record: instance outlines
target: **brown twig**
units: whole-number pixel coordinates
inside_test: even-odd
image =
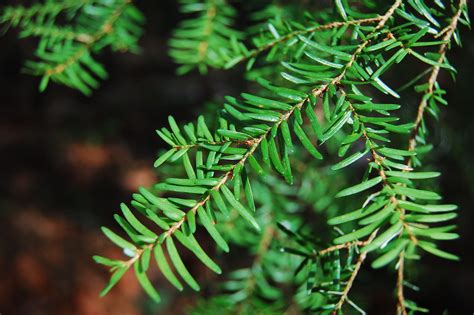
[[[209,141],[205,142],[204,143],[204,144],[209,145],[222,145],[226,144],[230,142],[235,145],[239,145],[244,146],[251,147],[254,143],[253,139],[249,138],[251,139],[245,140],[226,140],[210,142]],[[183,145],[176,145],[172,146],[174,149],[179,150],[189,149],[193,148],[197,148],[202,146],[202,143],[198,142],[196,143],[189,144]]]
[[[334,308],[333,313],[333,315],[336,315],[338,312],[342,307],[345,301],[348,299],[348,295],[360,270],[362,265],[366,258],[367,254],[367,252],[361,252],[356,263],[353,271],[342,293],[338,302]],[[367,244],[371,243],[374,238],[376,237],[378,230],[375,230],[371,235],[367,241],[366,240]]]
[[[398,264],[397,279],[397,314],[400,315],[407,315],[405,298],[404,295],[404,251],[402,251],[399,256]]]
[[[365,241],[359,241],[349,242],[332,246],[316,252],[316,255],[319,256],[325,255],[331,252],[342,249],[347,249],[354,246],[358,246],[361,247],[369,244],[369,240]]]

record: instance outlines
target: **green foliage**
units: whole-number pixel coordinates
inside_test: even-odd
[[[460,44],[458,24],[469,25],[466,2],[435,1],[433,6],[422,0],[384,2],[335,0],[333,7],[316,9],[309,4],[306,12],[291,6],[269,4],[253,11],[249,16],[254,25],[245,30],[233,30],[234,22],[241,13],[223,0],[196,1],[182,0],[181,11],[191,15],[179,25],[170,42],[170,54],[179,65],[178,72],[185,73],[196,68],[204,74],[208,68],[227,69],[246,63],[245,76],[253,81],[251,93],[243,93],[238,97],[227,96],[215,115],[207,121],[200,115],[196,122],[179,123],[169,116],[169,126],[158,129],[156,134],[170,147],[157,157],[155,167],[164,172],[173,166],[173,173],[149,189],[141,187],[130,202],[132,209],[123,203],[115,218],[127,239],[104,227],[103,233],[129,257],[123,261],[96,256],[95,261],[110,268],[113,277],[102,293],[107,293],[132,266],[143,289],[155,302],[161,300],[146,272],[154,260],[166,279],[181,292],[186,285],[196,291],[201,290],[198,282],[181,258],[182,250],[188,250],[209,269],[220,275],[222,270],[200,244],[204,238],[198,230],[206,231],[219,252],[229,252],[233,246],[244,247],[254,259],[249,264],[227,274],[220,296],[195,308],[194,313],[200,314],[214,308],[248,314],[282,312],[290,307],[322,314],[342,314],[344,308],[351,307],[354,312],[366,313],[349,296],[366,259],[370,259],[373,268],[397,269],[397,308],[399,314],[424,310],[404,297],[404,265],[418,260],[425,253],[452,260],[460,258],[440,248],[439,241],[457,239],[452,220],[456,218],[456,206],[441,202],[442,197],[436,192],[436,178],[441,174],[422,164],[424,157],[431,149],[427,113],[438,119],[441,106],[448,105],[437,79],[440,71],[457,74],[445,55],[453,43]],[[87,93],[96,85],[87,74],[102,76],[103,70],[89,56],[109,44],[114,49],[135,49],[142,17],[129,2],[115,3],[99,11],[102,18],[89,32],[80,28],[92,5],[66,1],[61,7],[48,3],[27,9],[6,9],[1,20],[22,28],[25,36],[41,37],[37,55],[43,61],[27,64],[33,72],[69,85]],[[391,77],[400,63],[417,64],[411,69],[425,69],[400,88],[391,85]],[[55,16],[66,12],[75,28],[61,27],[59,32],[41,31],[34,24],[54,25]],[[408,88],[420,94],[420,102],[414,117],[405,93]],[[77,40],[76,34],[90,34],[94,43],[86,44]],[[114,18],[114,31],[104,33],[104,27]],[[84,52],[75,62],[65,62],[78,51]],[[67,65],[61,73],[47,72]]]
[[[264,29],[256,24],[260,36],[253,37],[251,50],[243,43],[237,43],[241,33],[228,32],[223,36],[212,35],[212,19],[217,13],[210,2],[200,3],[186,1],[182,10],[199,12],[196,19],[183,22],[171,44],[173,58],[182,65],[179,72],[187,72],[196,66],[203,72],[207,67],[228,68],[246,60],[248,74],[254,73],[259,94],[242,93],[241,98],[227,97],[216,120],[209,124],[201,116],[196,122],[179,126],[171,116],[168,128],[162,128],[156,132],[170,147],[154,164],[162,168],[169,163],[183,163],[183,177],[167,178],[149,190],[142,188],[132,203],[136,211],[157,224],[153,235],[127,212],[121,224],[134,244],[111,238],[132,256],[120,264],[142,266],[143,252],[165,245],[172,264],[185,283],[197,291],[199,286],[183,264],[174,243],[180,243],[190,250],[210,269],[218,273],[222,272],[202,249],[194,236],[199,222],[222,251],[229,252],[231,242],[245,247],[257,257],[250,266],[233,271],[223,285],[224,295],[215,303],[228,303],[249,314],[258,310],[265,310],[264,301],[273,300],[276,312],[288,306],[282,287],[298,287],[292,298],[299,308],[321,313],[339,312],[346,303],[362,314],[362,308],[349,298],[349,291],[367,255],[373,255],[372,267],[395,266],[398,270],[399,283],[403,283],[403,261],[418,259],[421,251],[448,259],[459,259],[438,247],[437,241],[457,238],[448,222],[456,217],[456,206],[437,204],[442,196],[431,190],[432,180],[440,173],[413,169],[421,166],[422,155],[428,151],[425,111],[437,117],[440,104],[444,104],[443,93],[436,82],[437,74],[441,69],[456,73],[445,57],[450,39],[455,35],[458,21],[466,23],[463,2],[455,9],[452,19],[442,18],[452,13],[450,8],[428,9],[425,3],[396,1],[383,15],[355,13],[344,1],[335,1],[335,12],[345,20],[322,25],[314,21],[307,25],[278,16],[268,21]],[[300,220],[304,215],[299,208],[306,198],[297,194],[296,204],[284,194],[278,197],[272,190],[279,181],[270,174],[277,173],[289,184],[302,185],[305,175],[295,169],[295,160],[311,166],[310,157],[319,161],[335,154],[339,157],[332,165],[333,172],[344,172],[355,165],[366,164],[365,173],[359,181],[332,192],[325,190],[315,196],[327,199],[328,193],[336,197],[325,205],[347,205],[340,198],[366,199],[356,210],[333,210],[328,213],[328,226],[341,226],[319,242],[309,241],[318,230]],[[399,123],[401,104],[392,101],[401,98],[401,94],[386,81],[388,71],[412,56],[431,70],[427,83],[418,84],[423,75],[408,84],[424,94],[415,120]],[[398,309],[402,313],[419,308],[399,294]],[[163,272],[168,280],[181,290],[180,283],[167,266]],[[228,26],[235,12],[223,5],[225,19],[220,22]],[[156,299],[148,281],[140,280],[143,274],[138,277],[146,292]],[[267,75],[261,70],[276,62],[280,63]],[[324,249],[324,242],[332,240],[335,245]],[[199,54],[201,45],[206,45],[206,54]],[[426,51],[427,46],[438,48],[437,52]],[[408,148],[403,148],[403,139],[408,139]],[[282,76],[272,80],[276,70]],[[319,170],[321,162],[317,162],[313,167]],[[381,100],[392,98],[389,103]]]
[[[183,74],[188,72],[197,67],[201,73],[207,73],[207,67],[220,68],[227,62],[228,58],[236,48],[238,41],[243,36],[240,32],[232,29],[237,12],[233,7],[228,4],[226,0],[209,0],[205,1],[187,0],[180,0],[180,12],[191,16],[189,18],[181,22],[179,26],[174,32],[173,37],[169,42],[170,48],[170,55],[177,63],[183,65],[178,68],[178,73]],[[231,41],[235,46],[229,47]]]
[[[94,59],[94,55],[100,53],[104,48],[109,47],[114,51],[127,51],[138,52],[138,46],[137,42],[142,32],[141,26],[145,20],[142,14],[133,4],[131,0],[73,0],[59,1],[48,0],[43,3],[38,3],[28,8],[21,6],[4,8],[0,16],[0,23],[7,27],[18,27],[20,38],[33,37],[38,38],[38,45],[32,60],[26,62],[24,72],[42,77],[39,90],[44,92],[50,81],[53,81],[74,88],[87,95],[99,86],[101,80],[107,78],[107,72],[101,64]]]

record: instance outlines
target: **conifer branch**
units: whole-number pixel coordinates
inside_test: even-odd
[[[131,4],[133,0],[123,0],[123,3],[116,8],[112,13],[104,22],[100,28],[96,33],[89,37],[85,35],[81,34],[76,37],[82,43],[82,47],[73,55],[69,58],[63,62],[58,64],[51,68],[47,68],[42,75],[48,76],[47,77],[60,74],[64,72],[68,68],[79,61],[85,54],[88,54],[92,46],[113,31],[114,25],[120,17],[124,11],[127,6]]]
[[[296,110],[300,110],[307,101],[308,103],[310,95],[317,98],[325,92],[329,85],[337,86],[344,77],[345,74],[355,61],[357,57],[362,51],[365,46],[371,41],[369,39],[361,43],[354,52],[349,60],[340,73],[328,84],[324,84],[321,86],[312,90],[310,94],[300,102],[293,106],[285,113],[280,116],[279,120],[275,122],[272,128],[270,128],[259,137],[252,139],[252,145],[245,154],[237,163],[233,164],[229,171],[224,174],[216,185],[209,190],[202,199],[186,212],[195,215],[199,208],[204,206],[211,198],[210,190],[219,191],[221,187],[225,185],[229,179],[232,179],[234,170],[237,166],[244,166],[245,163],[249,156],[251,156],[259,146],[262,141],[269,135],[272,129],[277,129],[282,123],[287,121],[293,114]],[[163,233],[162,237],[158,238],[154,243],[146,245],[146,249],[152,249],[156,246],[162,243],[165,239],[170,237],[179,230],[186,221],[189,216],[183,216],[180,220],[174,223],[167,231]],[[378,24],[372,33],[379,29],[383,28],[385,24],[393,14],[397,7],[401,4],[402,0],[397,0],[389,10],[383,15]],[[139,260],[144,251],[142,248],[141,250],[137,250],[132,258],[125,263],[129,267]]]
[[[425,95],[429,96],[433,94],[435,85],[439,74],[440,68],[439,64],[442,64],[445,60],[447,51],[451,43],[451,39],[453,35],[456,31],[458,22],[463,10],[466,5],[466,0],[459,0],[458,8],[455,14],[452,18],[450,23],[443,31],[444,35],[442,39],[444,42],[440,47],[438,52],[439,56],[437,63],[438,65],[433,66],[428,80],[428,86]],[[415,151],[417,143],[416,140],[424,115],[427,104],[427,96],[423,97],[418,106],[417,114],[412,131],[408,144],[408,151]],[[412,162],[411,158],[407,160],[407,165],[410,166]]]
[[[417,114],[411,134],[408,141],[408,151],[415,151],[417,144],[417,138],[424,115],[426,107],[428,103],[428,98],[425,97],[433,94],[435,85],[440,71],[440,66],[445,60],[447,51],[451,43],[451,39],[457,28],[458,21],[466,4],[466,0],[460,0],[455,14],[452,18],[449,25],[441,32],[436,36],[439,37],[444,34],[442,39],[443,41],[438,51],[439,57],[437,61],[437,65],[433,65],[427,84],[427,89],[418,106]],[[405,315],[407,314],[404,293],[404,276],[405,254],[404,249],[399,253],[397,277],[397,310],[398,314]],[[412,156],[407,158],[406,165],[410,168],[413,162]],[[402,209],[404,215],[404,210]]]
[[[318,31],[329,30],[334,28],[338,28],[351,25],[359,25],[376,23],[382,20],[383,16],[377,16],[379,17],[352,20],[337,22],[333,22],[321,25],[313,26],[303,30],[297,30],[289,33],[265,44],[260,47],[251,50],[245,53],[246,54],[238,59],[234,59],[233,62],[228,64],[225,68],[230,68],[247,60],[256,57],[262,53],[269,50],[275,46],[284,43],[293,39],[299,36],[306,36]]]
[[[0,17],[0,22],[20,29],[20,38],[29,37],[35,37],[39,39],[34,59],[25,63],[24,72],[42,77],[39,87],[39,91],[44,91],[51,80],[76,89],[87,95],[91,94],[92,90],[99,86],[99,80],[107,78],[107,73],[101,64],[94,60],[93,55],[100,52],[104,47],[110,47],[114,50],[123,51],[138,51],[137,41],[142,32],[141,25],[144,19],[140,11],[133,5],[132,0],[67,0],[60,3],[49,1],[26,8],[21,6],[5,8]]]
[[[197,67],[202,74],[206,73],[208,67],[217,68],[221,68],[231,53],[230,45],[231,41],[238,41],[242,36],[240,32],[232,28],[236,14],[235,9],[225,0],[204,0],[200,1],[186,0],[181,0],[180,12],[194,15],[182,22],[174,32],[173,37],[169,43],[171,48],[169,54],[180,66],[177,71],[180,74],[184,74]]]
[[[0,24],[4,24],[8,23],[8,27],[24,26],[28,24],[37,17],[41,16],[44,18],[50,16],[55,16],[64,11],[74,8],[78,8],[94,1],[95,0],[63,0],[65,1],[57,2],[37,3],[29,7],[19,6],[15,7],[11,6],[5,8],[2,13],[0,19]]]
[[[236,163],[232,165],[231,169],[224,174],[216,185],[210,189],[206,195],[185,213],[190,213],[195,214],[199,208],[205,205],[211,198],[210,191],[219,191],[221,187],[225,185],[233,176],[233,172],[237,166],[243,166],[249,157],[254,153],[261,143],[270,133],[271,129],[270,128],[264,133],[251,141],[252,144],[243,157]],[[280,119],[275,123],[273,128],[278,128],[282,122],[288,120],[296,109],[300,109],[308,99],[305,99],[293,107],[284,114],[280,116]],[[163,237],[159,242],[173,235],[177,231],[178,231],[187,219],[187,216],[183,216],[183,218],[172,225],[168,231],[164,232]],[[128,265],[132,264],[139,259],[143,251],[137,251],[134,257],[130,259]],[[313,91],[313,96],[318,96],[323,92],[325,88],[321,88]],[[147,246],[151,249],[158,245],[158,241],[154,244]]]
[[[329,85],[337,86],[344,77],[347,71],[352,65],[365,46],[371,41],[367,40],[360,44],[352,55],[349,61],[344,67],[342,71],[334,78],[333,78],[329,84],[323,84],[322,86],[313,89],[309,95],[300,102],[292,107],[285,113],[281,115],[279,120],[271,127],[277,129],[281,124],[289,119],[296,110],[300,110],[305,103],[309,101],[309,96],[310,95],[316,98],[320,96],[325,92]],[[212,190],[219,190],[228,180],[232,178],[232,173],[237,165],[244,165],[248,157],[253,154],[260,144],[270,133],[272,129],[269,128],[267,131],[260,136],[252,140],[252,145],[250,148],[240,161],[233,165],[231,169],[224,175],[217,185],[212,188]],[[397,0],[394,4],[381,18],[377,26],[373,32],[384,27],[385,24],[392,15],[396,9],[402,2],[401,0]],[[183,218],[172,226],[165,235],[167,237],[173,234],[178,229],[179,229],[186,219],[184,216]],[[201,207],[212,197],[208,194],[192,208],[188,211],[195,213],[199,207]]]
[[[333,315],[337,315],[338,313],[341,309],[345,301],[347,301],[349,293],[354,283],[361,268],[361,267],[365,260],[367,255],[367,252],[362,252],[358,257],[356,264],[354,265],[354,269],[351,274],[338,301],[333,311]],[[366,244],[370,244],[374,239],[378,233],[378,229],[371,234],[371,236],[365,242]]]
[[[330,304],[323,306],[338,313],[346,302],[358,309],[348,295],[369,252],[376,250],[382,254],[371,263],[375,269],[387,265],[411,248],[424,250],[447,259],[458,259],[455,255],[439,250],[432,240],[456,238],[457,234],[449,232],[452,227],[427,224],[447,221],[455,217],[455,206],[433,204],[428,201],[442,198],[435,192],[419,189],[414,180],[438,177],[438,172],[420,172],[402,162],[414,155],[414,150],[399,150],[388,146],[392,133],[408,134],[413,126],[409,124],[392,124],[399,119],[391,113],[401,106],[397,104],[378,104],[358,88],[367,85],[396,98],[401,97],[380,79],[381,75],[409,54],[430,65],[437,64],[437,68],[449,67],[418,53],[414,47],[439,46],[440,41],[426,41],[428,32],[438,30],[428,27],[425,21],[408,12],[402,0],[396,0],[383,15],[373,18],[306,27],[300,24],[294,32],[290,26],[284,36],[271,23],[254,50],[246,53],[248,73],[258,54],[270,50],[269,55],[274,54],[278,45],[288,42],[297,43],[297,48],[289,48],[291,62],[281,62],[286,71],[281,77],[297,87],[278,86],[261,78],[257,81],[272,98],[242,93],[242,101],[232,97],[227,97],[214,132],[210,132],[202,116],[196,122],[183,125],[185,135],[173,119],[169,118],[170,130],[163,128],[157,134],[172,147],[155,161],[156,168],[167,162],[182,161],[187,178],[169,178],[155,185],[155,190],[171,192],[170,196],[162,198],[143,188],[133,197],[132,206],[160,227],[159,235],[142,225],[125,205],[121,206],[124,217],[115,218],[131,239],[132,244],[105,228],[103,232],[131,258],[124,262],[114,262],[118,266],[111,281],[133,266],[145,291],[155,299],[159,297],[145,276],[151,251],[156,254],[161,269],[171,283],[181,291],[182,286],[163,261],[163,245],[180,275],[195,291],[200,288],[182,264],[173,242],[177,240],[196,255],[206,266],[217,273],[222,271],[204,252],[193,236],[199,223],[207,230],[218,246],[227,252],[230,248],[214,226],[222,218],[216,214],[230,215],[225,200],[246,221],[258,229],[259,225],[249,209],[256,211],[247,170],[253,168],[259,176],[271,168],[282,175],[286,182],[294,184],[289,155],[294,149],[293,136],[297,136],[305,150],[318,160],[324,158],[317,149],[342,129],[352,129],[339,144],[339,156],[345,158],[330,168],[339,170],[369,155],[363,180],[357,184],[339,191],[336,198],[349,196],[379,187],[359,209],[330,218],[327,224],[334,225],[355,221],[360,225],[346,233],[340,228],[340,236],[334,239],[334,245],[318,251],[301,237],[284,227],[279,227],[304,248],[281,248],[285,252],[303,257],[295,274],[308,268],[306,292],[320,292]],[[183,33],[185,26],[177,34],[178,40],[172,43],[174,56],[186,71],[203,62],[203,58],[194,60],[184,58],[193,52],[202,57],[203,50],[214,53],[216,47],[201,45],[212,35],[211,23],[217,12],[195,10],[206,15],[195,24],[204,27],[190,37]],[[252,279],[245,273],[229,285],[238,291],[242,289],[242,279],[246,279],[249,290],[254,290],[261,279]],[[418,3],[409,3],[416,13],[439,27],[439,23]],[[315,273],[317,267],[327,261],[331,262],[329,282]],[[233,41],[233,49],[246,51],[230,36],[219,38],[222,51],[228,49],[227,40]],[[257,253],[269,250],[268,225],[258,246]],[[352,272],[346,276],[340,274],[342,264],[339,255],[341,249],[349,250],[344,269]],[[346,13],[342,2],[337,2],[339,13],[344,17],[351,15],[350,8]],[[332,40],[324,38],[330,33],[312,34],[319,30],[340,28],[331,32]],[[222,66],[227,57],[220,56],[214,65],[204,62],[204,66]],[[234,296],[236,300],[249,296],[247,289]],[[378,23],[374,26],[348,28],[349,25]],[[397,25],[396,15],[412,22]],[[354,263],[353,247],[360,247],[360,253]],[[314,109],[321,105],[324,117],[318,117]],[[309,126],[316,136],[316,144],[309,138]],[[351,147],[358,152],[344,157]],[[279,295],[270,289],[267,294],[273,298]],[[188,155],[188,149],[195,158],[195,166]],[[233,59],[228,65],[239,63],[242,59]],[[441,43],[446,51],[449,38]],[[266,285],[261,281],[258,285],[259,292]],[[353,144],[364,143],[364,150]],[[445,30],[444,37],[455,31]],[[309,123],[304,127],[304,114]],[[268,42],[270,32],[275,38]],[[241,204],[245,199],[249,208]],[[182,198],[181,194],[194,196]],[[256,263],[262,258],[257,254]],[[252,246],[258,244],[254,238]]]
[[[299,7],[281,6],[275,15],[271,5],[249,15],[257,24],[243,31],[234,28],[238,11],[226,0],[180,0],[180,12],[190,15],[176,28],[170,41],[170,55],[179,66],[178,73],[183,74],[196,68],[203,74],[210,68],[227,69],[246,60],[245,77],[256,81],[255,94],[243,93],[237,98],[228,96],[212,123],[199,116],[196,122],[179,125],[170,115],[169,126],[157,130],[158,136],[170,146],[160,154],[153,165],[165,169],[163,180],[149,188],[140,187],[130,202],[132,210],[124,202],[120,206],[121,214],[113,215],[126,238],[103,226],[102,231],[114,244],[123,249],[124,260],[94,256],[95,261],[110,268],[111,278],[100,295],[105,295],[129,269],[134,269],[137,282],[154,301],[159,302],[160,296],[147,275],[152,256],[167,281],[181,291],[184,283],[197,292],[201,289],[182,260],[176,243],[193,253],[208,269],[220,275],[223,271],[204,250],[196,238],[198,228],[205,230],[223,252],[229,252],[229,242],[249,248],[255,255],[252,266],[229,273],[224,300],[240,313],[245,305],[260,311],[258,303],[272,301],[281,310],[287,308],[290,288],[295,288],[290,304],[305,311],[339,314],[349,305],[364,313],[349,297],[369,253],[378,253],[372,262],[373,269],[393,264],[397,270],[397,312],[402,315],[420,309],[404,296],[405,261],[422,250],[445,259],[458,260],[457,256],[439,249],[437,241],[456,239],[455,226],[444,223],[456,217],[456,205],[436,203],[442,197],[432,189],[421,189],[425,179],[436,178],[441,173],[418,171],[418,143],[425,143],[425,111],[437,115],[437,103],[446,104],[437,80],[442,68],[455,72],[445,57],[454,39],[458,43],[457,24],[469,24],[465,0],[458,0],[460,5],[447,7],[440,1],[428,5],[424,0],[409,1],[397,0],[390,4],[363,2],[354,9],[347,1],[335,0],[334,7],[301,14]],[[130,0],[66,0],[60,3],[49,1],[27,8],[7,8],[0,17],[0,23],[21,28],[20,37],[38,37],[37,61],[25,63],[27,72],[43,76],[39,89],[44,91],[50,79],[88,94],[107,76],[105,69],[91,57],[103,49],[137,51],[144,18]],[[377,103],[380,94],[400,98],[399,94],[381,79],[409,55],[431,66],[402,87],[410,87],[428,74],[427,83],[415,86],[415,91],[424,93],[413,123],[398,123],[400,104]],[[327,143],[324,155],[336,153],[341,160],[331,165],[331,171],[341,170],[357,162],[366,171],[361,180],[349,187],[340,187],[356,173],[332,173],[317,161],[325,158],[319,149]],[[317,220],[323,212],[329,216],[325,230],[339,233],[329,244],[323,242],[327,237],[301,213],[311,207]],[[351,203],[338,199],[365,193],[363,205],[354,210],[341,212]],[[391,147],[400,133],[408,140],[407,149]],[[279,258],[285,253],[299,257],[291,262]],[[386,10],[383,14],[366,12],[374,7]],[[277,252],[271,242],[277,237],[281,246]],[[281,176],[263,176],[271,171]],[[307,165],[309,154],[315,159]],[[264,55],[265,62],[255,63]]]

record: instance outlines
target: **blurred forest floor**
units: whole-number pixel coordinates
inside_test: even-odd
[[[23,62],[31,56],[35,43],[17,39],[15,30],[0,38],[0,309],[1,315],[20,314],[37,315],[82,314],[182,314],[185,306],[193,303],[193,296],[178,295],[172,290],[164,289],[165,303],[156,306],[149,303],[131,274],[127,275],[107,297],[100,299],[97,294],[105,284],[108,275],[105,269],[93,263],[91,256],[96,253],[117,257],[118,251],[100,233],[100,225],[113,225],[112,216],[121,201],[128,200],[137,187],[150,185],[157,179],[152,164],[161,143],[153,130],[165,123],[168,115],[172,113],[181,120],[189,120],[197,115],[205,102],[228,94],[237,95],[241,89],[235,78],[239,74],[215,71],[204,78],[195,73],[180,78],[175,75],[175,67],[167,55],[166,42],[179,17],[174,1],[143,1],[139,5],[147,17],[146,33],[141,42],[144,51],[139,55],[105,53],[102,57],[111,76],[90,99],[77,92],[52,84],[44,94],[38,94],[38,79],[20,73]],[[460,205],[459,231],[463,238],[450,244],[454,252],[463,258],[460,264],[429,257],[425,259],[417,283],[423,289],[413,297],[437,315],[447,308],[450,314],[471,314],[474,310],[472,296],[474,291],[473,228],[474,167],[471,158],[474,154],[474,104],[473,99],[474,37],[471,31],[463,30],[464,49],[455,48],[448,56],[459,72],[456,85],[445,74],[441,80],[448,93],[449,106],[442,116],[442,133],[432,135],[440,143],[434,160],[443,173],[441,188],[447,202]],[[373,302],[371,314],[388,314],[386,301],[391,299],[390,291],[387,295]],[[201,279],[210,277],[201,271]],[[367,294],[380,295],[368,289]]]

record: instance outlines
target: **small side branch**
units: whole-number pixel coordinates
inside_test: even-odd
[[[334,22],[326,24],[311,27],[303,30],[299,30],[288,33],[288,34],[259,47],[252,50],[246,55],[239,59],[234,65],[235,65],[251,58],[256,57],[263,52],[269,50],[273,47],[288,41],[298,36],[303,35],[308,35],[316,32],[321,31],[337,28],[349,25],[355,25],[370,24],[380,22],[383,18],[383,16],[378,16],[378,17],[362,19],[353,20],[340,22]]]
[[[348,296],[351,289],[364,261],[365,261],[368,252],[364,252],[359,254],[359,256],[357,261],[354,267],[354,269],[343,291],[338,302],[334,308],[333,313],[333,315],[336,315],[341,308],[348,299]],[[366,242],[367,244],[371,243],[376,236],[378,231],[377,229],[376,231],[374,231]]]
[[[450,23],[439,35],[444,34],[442,39],[444,42],[440,47],[438,51],[439,55],[440,55],[437,61],[437,64],[443,63],[453,35],[455,33],[459,19],[466,4],[466,0],[460,0],[457,11],[452,18]],[[397,315],[406,315],[407,313],[404,292],[404,278],[405,256],[404,250],[399,255],[398,261],[397,282]],[[424,115],[427,104],[427,98],[423,97],[418,106],[417,114],[412,132],[408,141],[408,151],[415,151],[417,144],[416,138],[418,135],[419,131]],[[440,66],[436,65],[432,67],[428,81],[427,95],[434,93],[434,87],[437,81],[440,70]],[[408,157],[406,165],[410,168],[413,162],[412,158]]]
[[[402,251],[399,256],[398,264],[397,281],[397,315],[407,315],[405,299],[404,294],[404,251]]]
[[[439,57],[436,64],[441,64],[444,62],[452,37],[456,30],[459,19],[462,13],[463,9],[466,4],[466,0],[460,0],[459,3],[458,9],[452,19],[450,24],[443,30],[444,34],[442,39],[444,42],[440,47],[438,51]],[[425,111],[427,104],[427,98],[423,97],[418,106],[417,114],[412,132],[408,142],[408,151],[414,151],[417,145],[416,138],[418,135],[420,126],[424,116]],[[428,95],[433,93],[435,84],[436,84],[440,69],[440,66],[436,65],[437,66],[433,66],[428,80],[428,84],[427,93]],[[412,159],[408,159],[407,165],[411,167]]]

